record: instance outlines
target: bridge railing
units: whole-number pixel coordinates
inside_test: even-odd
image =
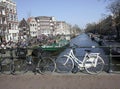
[[[111,73],[120,73],[120,70],[116,71],[112,68],[115,66],[116,66],[120,67],[120,62],[119,58],[120,60],[120,46],[96,46],[93,48],[100,48],[104,50],[105,51],[107,51],[107,54],[104,55],[108,58],[108,64],[105,65],[108,66],[108,71],[106,72]],[[5,55],[3,57],[11,58],[18,57],[15,55],[15,51],[12,56],[10,53],[14,50],[16,50],[16,48],[11,49],[13,48],[10,49],[4,49],[6,53],[7,54],[4,54],[0,53],[0,58],[2,54],[3,55]],[[113,63],[113,60],[115,59],[117,59],[119,62],[119,63],[115,64],[117,63]],[[83,47],[79,47],[82,48],[92,48],[92,46],[85,46]],[[33,51],[33,48],[26,48],[28,49]],[[115,52],[116,49],[117,52]],[[2,50],[1,52],[3,52]],[[84,56],[83,54],[82,56]],[[12,51],[11,52],[11,50],[12,50]],[[103,57],[103,59],[104,59],[104,58]],[[114,59],[113,59],[113,58],[114,58]]]

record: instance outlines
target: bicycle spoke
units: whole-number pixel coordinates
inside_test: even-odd
[[[56,68],[56,64],[55,63],[52,59],[48,57],[49,58],[45,57],[47,58],[42,58],[44,59],[40,60],[38,65],[41,72],[46,74],[54,72]]]
[[[74,66],[74,65],[73,61],[69,59],[68,61],[67,57],[61,57],[57,59],[56,58],[57,71],[62,73],[66,73],[71,72]],[[66,61],[67,61],[67,62],[66,63]]]
[[[89,65],[92,65],[90,66],[86,66],[88,65],[88,61],[89,59],[85,61],[85,67],[86,71],[90,74],[97,74],[101,72],[102,72],[102,71],[104,67],[104,62],[102,58],[100,57],[98,57],[97,62],[97,63],[91,61],[91,63],[89,60]],[[96,59],[95,58],[95,60],[96,60]],[[96,65],[95,66],[95,64],[96,64]]]

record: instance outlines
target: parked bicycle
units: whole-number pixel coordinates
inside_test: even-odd
[[[8,49],[10,50],[6,49],[0,49],[0,56],[1,54],[0,59],[0,72],[6,74],[13,74],[14,72],[14,61],[12,57],[12,52],[11,54],[12,50]],[[6,55],[9,54],[10,54],[10,56]],[[7,53],[6,54],[6,52],[7,52]]]
[[[43,74],[50,73],[54,72],[56,68],[56,64],[54,60],[51,59],[53,58],[47,57],[43,57],[43,53],[45,53],[40,49],[42,48],[37,48],[35,49],[28,49],[29,51],[27,52],[30,52],[29,54],[30,55],[25,55],[25,57],[23,58],[20,57],[20,59],[19,63],[17,63],[16,67],[15,65],[16,73],[20,72],[18,73],[25,73],[31,70],[36,74],[37,73],[42,73]],[[23,52],[18,52],[24,54],[24,52],[22,53]],[[33,51],[31,53],[30,51]],[[21,51],[23,50],[18,50]]]
[[[71,48],[69,53],[67,55],[63,55],[62,57],[56,59],[56,63],[58,72],[71,72],[73,70],[74,66],[78,66],[76,67],[80,70],[86,70],[87,73],[92,74],[97,74],[101,72],[102,72],[103,68],[104,68],[104,64],[105,64],[103,59],[100,57],[100,53],[91,53],[91,50],[84,50],[86,51],[85,55],[83,59],[83,61],[79,60],[75,55],[75,50],[78,46],[74,44],[75,45],[69,48]],[[95,48],[95,46],[92,46],[92,48]]]

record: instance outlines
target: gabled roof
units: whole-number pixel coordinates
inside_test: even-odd
[[[36,21],[34,17],[29,17],[27,20],[28,24],[29,23],[33,20],[35,20]]]
[[[20,28],[24,27],[29,28],[29,25],[25,19],[23,17],[23,20],[21,20],[18,27]]]

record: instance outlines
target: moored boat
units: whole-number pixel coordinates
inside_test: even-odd
[[[50,45],[42,45],[41,48],[46,51],[59,51],[64,49],[69,45],[69,41],[65,40],[63,40],[58,43],[54,43]]]

